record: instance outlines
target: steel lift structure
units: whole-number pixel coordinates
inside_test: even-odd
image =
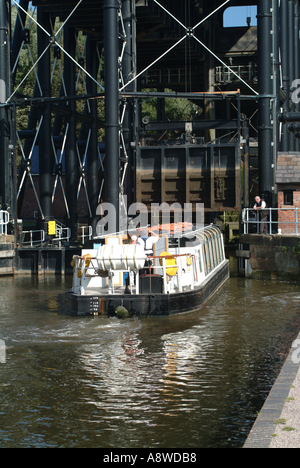
[[[298,151],[299,143],[289,131],[287,123],[299,109],[292,99],[299,76],[299,0],[178,0],[0,0],[0,197],[3,210],[8,207],[16,229],[28,196],[28,186],[34,195],[39,230],[45,233],[42,239],[45,246],[49,241],[48,229],[58,202],[63,213],[62,220],[68,230],[68,241],[78,241],[79,198],[81,192],[86,200],[86,222],[94,237],[99,215],[99,202],[104,201],[113,205],[118,213],[124,203],[140,202],[149,206],[153,203],[204,203],[207,212],[238,210],[250,204],[250,153],[258,158],[259,191],[272,205],[276,205],[276,190],[275,177],[277,151]],[[251,18],[245,18],[245,26],[226,28],[222,20],[227,9],[243,6],[257,6],[257,25],[251,26]],[[167,105],[178,99],[194,106],[195,113],[186,118],[180,116],[171,120],[167,113]],[[28,65],[22,77],[19,72],[21,59],[26,52]],[[148,115],[147,102],[156,108],[156,117]],[[25,85],[32,75],[34,84],[29,93]],[[38,171],[33,175],[33,159],[38,159]],[[59,76],[59,85],[54,84],[54,76]],[[62,200],[56,197],[59,188]],[[280,123],[277,117],[284,112]]]

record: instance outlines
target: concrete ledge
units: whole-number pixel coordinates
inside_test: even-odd
[[[289,395],[292,386],[299,370],[300,365],[293,363],[292,356],[295,350],[292,349],[269,395],[257,419],[254,424],[245,444],[243,448],[269,448],[270,444],[273,439],[271,435],[275,433],[276,425],[274,422],[276,419],[280,418],[286,399]],[[298,339],[300,339],[300,335],[299,333]]]
[[[251,259],[250,258],[250,252],[249,250],[245,250],[241,251],[242,250],[237,250],[236,253],[236,257],[241,258]]]
[[[15,255],[15,251],[13,250],[7,250],[5,251],[0,251],[0,258],[13,258]]]
[[[14,268],[12,267],[3,267],[5,268],[0,268],[0,276],[9,276],[14,275]]]

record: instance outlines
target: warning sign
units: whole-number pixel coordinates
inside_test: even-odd
[[[53,236],[57,235],[56,234],[56,222],[54,221],[49,221],[48,224],[48,235]]]

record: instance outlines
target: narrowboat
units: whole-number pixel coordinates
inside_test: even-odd
[[[187,312],[199,309],[216,293],[229,278],[229,262],[226,258],[222,233],[218,226],[211,225],[197,229],[191,229],[177,233],[174,228],[166,234],[160,231],[153,245],[153,251],[146,250],[141,243],[131,243],[131,237],[125,233],[104,236],[100,239],[94,241],[93,249],[83,249],[80,256],[73,256],[73,287],[68,293],[68,310],[70,314],[80,316],[107,316],[111,317],[150,316],[168,315]]]

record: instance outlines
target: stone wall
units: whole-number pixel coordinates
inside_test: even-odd
[[[300,283],[300,237],[292,236],[281,236],[277,235],[273,236],[254,234],[240,236],[240,242],[244,247],[243,254],[237,251],[237,255],[244,258],[246,262],[249,261],[251,266],[250,271],[247,276],[262,279],[267,279],[296,281]]]

